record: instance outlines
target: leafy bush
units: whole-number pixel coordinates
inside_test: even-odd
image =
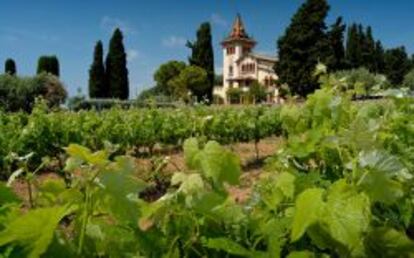
[[[411,90],[412,91],[414,91],[414,70],[412,70],[407,74],[406,74],[404,78],[403,85],[402,85],[403,87]]]
[[[254,81],[250,87],[248,94],[252,101],[252,103],[259,103],[264,102],[266,101],[267,93],[265,88],[263,85],[256,81]]]
[[[239,104],[240,102],[241,97],[243,94],[242,90],[238,88],[229,88],[226,93],[229,99],[231,104]]]
[[[358,68],[360,69],[347,70],[335,72],[331,76],[337,80],[338,80],[340,85],[342,85],[342,90],[353,91],[357,95],[362,95],[367,96],[385,89],[389,87],[390,85],[387,79],[384,75],[371,73],[365,68]]]
[[[196,66],[188,66],[182,70],[179,75],[175,77],[169,81],[169,86],[173,89],[174,94],[177,98],[185,100],[189,97],[188,93],[191,92],[197,99],[199,101],[203,100],[207,88],[209,87],[207,77],[207,72],[203,68]]]
[[[45,99],[50,107],[57,106],[62,103],[63,103],[67,95],[65,88],[58,78],[50,74],[43,73],[33,77],[20,77],[12,76],[8,74],[0,75],[0,106],[6,111],[13,111],[11,112],[22,110],[28,112],[32,110],[36,98],[41,97]]]

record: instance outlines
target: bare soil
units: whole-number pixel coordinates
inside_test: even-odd
[[[243,172],[239,187],[229,187],[230,194],[235,201],[242,203],[248,199],[251,193],[254,182],[258,180],[263,169],[265,159],[276,153],[277,150],[281,143],[281,139],[276,137],[273,137],[264,139],[258,143],[259,159],[256,158],[256,151],[254,143],[238,143],[226,146],[229,149],[238,155],[240,159]],[[169,184],[169,179],[174,172],[185,170],[185,159],[182,151],[175,148],[165,149],[155,151],[151,157],[146,157],[136,158],[137,170],[137,177],[153,184],[152,189],[148,189],[147,200],[155,200],[163,194]],[[12,186],[15,192],[28,204],[28,191],[26,183],[23,180],[19,179],[14,182]],[[37,177],[36,181],[41,182],[51,178],[60,178],[56,173],[43,173]]]

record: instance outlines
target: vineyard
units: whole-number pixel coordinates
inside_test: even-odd
[[[47,107],[39,102],[32,114],[19,113],[13,114],[0,113],[0,167],[4,173],[0,172],[0,176],[8,177],[12,171],[13,161],[11,154],[22,156],[33,153],[31,161],[33,166],[39,166],[43,157],[62,160],[65,153],[63,148],[71,144],[78,144],[95,151],[102,149],[109,143],[116,149],[117,154],[134,153],[134,155],[152,154],[154,147],[181,147],[186,138],[197,137],[207,140],[214,140],[222,144],[226,144],[238,142],[258,141],[266,137],[281,134],[281,129],[279,115],[279,109],[267,107],[211,108],[207,107],[174,109],[133,109],[129,110],[115,109],[99,112],[91,111],[46,113]]]
[[[98,113],[94,111],[48,113],[42,105],[37,105],[32,115],[0,113],[0,175],[8,181],[0,184],[0,257],[291,257],[414,257],[414,148],[414,100],[403,96],[393,97],[386,101],[357,104],[351,101],[351,96],[330,87],[325,87],[311,95],[303,105],[287,104],[280,108],[264,107],[225,108],[205,107],[174,109],[109,110]],[[229,187],[239,187],[242,172],[239,157],[224,145],[239,142],[257,142],[272,135],[283,138],[280,148],[266,161],[259,178],[252,187],[248,200],[238,203],[229,195]],[[172,174],[168,187],[160,198],[149,200],[143,195],[150,183],[136,177],[136,156],[152,155],[155,149],[168,146],[183,149],[186,168]],[[9,188],[17,180],[24,180],[29,190],[29,203],[23,201]],[[53,161],[58,164],[55,169],[60,176],[41,181],[35,178]]]

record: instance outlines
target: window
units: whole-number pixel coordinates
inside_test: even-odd
[[[227,50],[227,55],[231,55],[235,54],[235,47],[228,47]]]
[[[256,68],[254,63],[251,63],[247,64],[243,64],[241,68],[243,74],[244,73],[253,73],[255,72],[255,68]]]
[[[233,75],[233,66],[229,66],[229,77],[232,77]]]
[[[249,53],[251,49],[247,47],[243,47],[243,54],[245,54]]]
[[[273,78],[269,77],[271,76],[266,76],[264,82],[265,86],[269,87],[272,86],[273,86],[274,82]]]

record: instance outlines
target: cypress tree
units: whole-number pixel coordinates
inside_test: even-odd
[[[299,9],[292,19],[290,24],[286,30],[284,35],[278,40],[278,45],[279,61],[275,66],[275,70],[279,77],[281,83],[287,83],[292,93],[304,96],[314,91],[319,85],[317,78],[314,77],[315,68],[318,62],[323,60],[328,55],[329,45],[327,40],[325,19],[329,10],[329,6],[325,0],[307,0]]]
[[[128,75],[127,62],[125,48],[123,42],[123,36],[121,31],[118,27],[114,32],[112,37],[110,41],[108,54],[106,60],[106,76],[108,85],[108,89],[109,97],[113,98],[124,99],[122,100],[128,99],[129,95],[129,86]]]
[[[102,98],[107,97],[108,91],[106,85],[105,70],[103,62],[103,45],[101,41],[98,41],[95,46],[93,62],[90,68],[89,73],[89,94],[90,98]]]
[[[9,59],[6,60],[5,65],[5,73],[8,74],[12,75],[16,75],[17,70],[16,69],[16,65],[14,60],[9,58]]]
[[[206,22],[201,24],[197,32],[196,41],[192,43],[188,41],[187,46],[192,50],[192,54],[189,60],[190,65],[200,67],[204,69],[207,73],[207,81],[208,85],[203,92],[199,92],[198,98],[200,99],[206,97],[211,103],[213,99],[213,90],[215,77],[214,64],[214,52],[212,43],[212,39],[211,28],[210,23]]]
[[[51,56],[49,59],[49,72],[54,75],[58,77],[60,76],[60,67],[58,59],[56,56]]]
[[[330,53],[326,61],[326,65],[327,65],[330,71],[334,71],[341,70],[345,68],[345,56],[344,37],[344,33],[346,29],[346,25],[343,22],[342,17],[338,17],[335,23],[332,25],[330,30],[327,35],[328,35],[329,45],[330,49]]]
[[[55,56],[41,56],[38,61],[37,72],[37,74],[39,74],[43,72],[50,73],[58,77],[59,77],[60,73],[60,70],[58,58]]]

